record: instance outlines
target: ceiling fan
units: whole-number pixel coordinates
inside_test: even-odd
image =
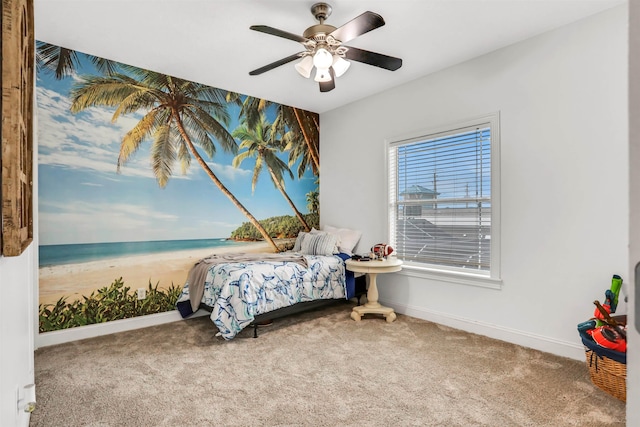
[[[335,78],[344,74],[350,66],[349,60],[355,61],[394,71],[402,67],[402,59],[349,46],[343,44],[359,36],[384,25],[384,19],[379,15],[369,11],[365,12],[338,28],[323,22],[331,15],[332,9],[328,3],[315,3],[311,8],[311,12],[319,23],[307,28],[301,36],[264,25],[254,25],[249,29],[299,42],[307,49],[254,70],[248,74],[253,75],[258,75],[275,68],[301,58],[295,66],[296,70],[305,78],[309,78],[314,67],[316,68],[315,81],[319,82],[320,92],[327,92],[335,89]]]

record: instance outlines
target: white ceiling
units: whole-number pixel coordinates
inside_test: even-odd
[[[34,0],[36,39],[79,51],[221,88],[321,113],[494,50],[618,5],[625,4],[623,0],[328,0],[334,11],[325,23],[338,27],[367,10],[383,15],[386,25],[352,40],[348,45],[402,58],[404,66],[393,72],[354,62],[346,74],[336,80],[336,87],[332,92],[320,93],[316,82],[302,78],[295,70],[292,62],[258,76],[249,76],[249,71],[303,50],[300,43],[250,30],[250,25],[263,24],[296,34],[317,23],[309,10],[315,0]]]

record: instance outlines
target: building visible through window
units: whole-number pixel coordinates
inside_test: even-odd
[[[389,215],[390,239],[398,257],[410,264],[430,266],[440,269],[472,269],[489,276],[492,268],[492,250],[496,249],[497,242],[492,242],[492,226],[495,227],[492,205],[496,183],[492,186],[492,161],[493,150],[496,143],[493,129],[497,127],[497,115],[471,126],[455,126],[450,129],[389,143],[389,172],[390,208]]]

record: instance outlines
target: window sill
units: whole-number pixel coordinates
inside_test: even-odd
[[[456,272],[440,270],[407,264],[405,263],[402,269],[398,274],[401,274],[409,276],[458,284],[481,287],[497,290],[502,290],[502,280],[480,275],[460,272]]]

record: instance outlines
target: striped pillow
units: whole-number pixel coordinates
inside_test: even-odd
[[[338,252],[337,243],[338,237],[334,234],[318,232],[320,233],[308,234],[304,236],[301,247],[301,251],[303,254],[314,255],[331,255]]]
[[[302,242],[307,234],[313,234],[321,232],[313,227],[309,232],[300,231],[297,237],[293,247],[292,251],[296,252],[300,252],[302,247]]]

